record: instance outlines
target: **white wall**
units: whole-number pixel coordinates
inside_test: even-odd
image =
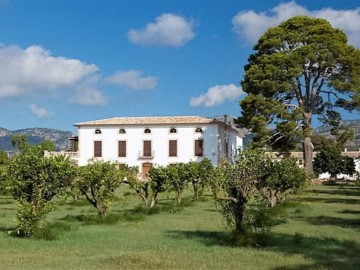
[[[165,166],[174,163],[196,161],[200,161],[204,158],[208,158],[215,166],[218,162],[218,151],[219,143],[222,147],[224,144],[223,132],[219,132],[219,126],[216,124],[209,124],[205,125],[180,125],[174,126],[170,125],[148,126],[143,125],[139,126],[108,126],[90,127],[82,126],[78,129],[79,141],[79,165],[85,165],[88,161],[94,157],[94,141],[102,141],[102,156],[101,160],[122,163],[132,166],[138,166],[141,172],[142,163],[149,162],[156,166],[157,165]],[[143,151],[143,140],[152,140],[152,150],[154,153],[154,158],[139,158],[139,154]],[[203,139],[204,157],[195,157],[195,139]],[[126,141],[127,153],[126,157],[118,157],[118,141],[122,140]],[[177,157],[169,157],[169,140],[177,140]],[[229,147],[236,148],[239,146],[239,137],[236,138],[235,132],[229,132]],[[203,133],[196,133],[195,130],[198,126],[203,129]],[[177,133],[169,133],[172,127],[177,128]],[[126,130],[126,134],[119,134],[120,127]],[[143,133],[145,128],[149,128],[152,132],[148,134]],[[100,129],[102,134],[95,134],[95,129]],[[221,148],[222,153],[225,151]]]

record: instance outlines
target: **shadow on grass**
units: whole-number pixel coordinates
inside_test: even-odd
[[[344,211],[340,211],[337,213],[346,214],[360,214],[360,210],[342,210]]]
[[[105,217],[102,217],[98,215],[90,214],[82,214],[78,215],[67,215],[64,217],[59,219],[59,220],[69,222],[80,222],[84,225],[111,225],[115,224],[121,219],[122,215],[114,214],[110,214]]]
[[[307,202],[326,203],[331,203],[348,204],[360,204],[360,199],[356,199],[338,198],[326,198],[308,197],[303,197],[294,199],[292,199],[296,201]]]
[[[0,232],[7,232],[12,231],[16,229],[16,227],[10,227],[4,226],[0,226]]]
[[[355,241],[345,240],[340,240],[333,238],[322,238],[306,237],[300,234],[295,235],[279,234],[273,234],[277,244],[269,248],[269,250],[274,251],[288,255],[302,255],[307,259],[311,260],[313,263],[306,263],[296,266],[278,266],[272,270],[288,270],[317,269],[341,269],[343,270],[360,269],[360,248]]]
[[[347,187],[349,188],[330,189],[322,190],[318,190],[314,189],[306,190],[304,193],[324,194],[336,195],[353,196],[359,196],[360,194],[360,189],[359,189],[356,187],[351,187],[353,188]]]
[[[201,231],[197,230],[199,231],[167,231],[167,236],[180,240],[182,239],[184,240],[193,239],[202,243],[206,246],[230,246],[229,241],[230,243],[231,236],[230,232],[208,231]]]
[[[274,270],[290,270],[317,269],[338,269],[345,270],[360,269],[360,249],[355,241],[347,240],[340,240],[333,238],[323,238],[307,237],[297,232],[295,235],[279,234],[272,234],[272,244],[262,249],[265,250],[284,254],[286,256],[302,255],[305,259],[303,264],[294,266],[279,266],[272,269]],[[179,240],[195,240],[200,242],[206,246],[216,246],[237,247],[230,244],[231,234],[230,232],[209,231],[167,231],[167,235],[172,238]]]
[[[360,219],[351,219],[335,217],[323,216],[316,216],[318,217],[314,217],[300,218],[300,219],[308,222],[313,225],[327,225],[338,226],[348,228],[356,228],[360,227]]]

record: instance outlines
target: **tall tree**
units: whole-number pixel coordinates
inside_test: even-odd
[[[269,28],[254,47],[254,53],[249,57],[249,61],[245,68],[245,74],[242,83],[243,90],[249,95],[240,104],[242,111],[242,115],[239,119],[240,125],[252,130],[255,134],[255,142],[260,145],[291,145],[299,138],[302,142],[305,162],[305,166],[309,171],[313,170],[312,120],[316,114],[321,121],[332,126],[340,125],[341,116],[338,110],[340,108],[350,111],[360,108],[360,51],[352,46],[347,45],[347,37],[341,30],[335,29],[324,19],[311,18],[304,16],[298,16],[290,19],[273,28]]]

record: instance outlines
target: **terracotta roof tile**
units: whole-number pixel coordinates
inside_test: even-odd
[[[76,123],[75,126],[90,126],[113,125],[160,125],[164,124],[168,125],[177,124],[202,124],[217,123],[218,121],[208,118],[196,116],[163,116],[161,117],[117,117],[111,118],[92,121]]]

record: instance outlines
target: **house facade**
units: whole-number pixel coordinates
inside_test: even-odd
[[[77,161],[79,165],[85,165],[92,159],[98,160],[116,162],[121,165],[138,166],[140,173],[145,173],[153,166],[165,166],[182,162],[186,163],[192,161],[200,161],[205,158],[209,159],[213,165],[218,164],[221,160],[226,159],[232,161],[236,158],[239,149],[243,148],[243,136],[239,131],[228,124],[218,120],[214,119],[195,116],[173,116],[171,117],[118,117],[93,121],[84,122],[74,124],[78,129],[78,150]]]

